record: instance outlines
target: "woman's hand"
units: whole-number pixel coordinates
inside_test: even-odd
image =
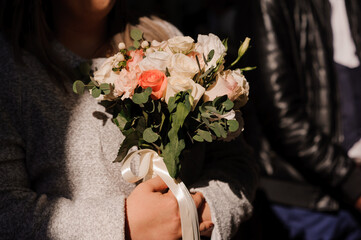
[[[211,219],[211,213],[210,208],[207,202],[204,201],[198,208],[198,213],[200,225],[199,230],[200,228],[200,233],[202,236],[211,237],[212,232],[214,225]],[[200,194],[203,199],[204,199],[203,195],[200,193],[196,193],[199,194]]]
[[[168,240],[179,239],[182,237],[181,224],[178,203],[172,192],[169,191],[167,186],[160,177],[156,177],[138,185],[126,200],[126,239],[139,240],[147,239]],[[205,202],[203,195],[201,193],[197,193],[192,196],[198,210]]]

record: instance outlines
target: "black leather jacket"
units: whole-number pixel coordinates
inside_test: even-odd
[[[329,0],[251,0],[248,23],[251,27],[253,34],[251,55],[256,56],[257,69],[248,77],[251,86],[250,105],[254,105],[257,113],[257,118],[251,115],[252,109],[245,114],[246,119],[245,134],[261,160],[263,171],[261,185],[270,200],[275,202],[321,210],[337,210],[340,196],[345,201],[353,205],[357,198],[361,196],[361,172],[346,154],[339,144],[342,140],[336,76],[333,61],[332,31],[330,21],[330,7]],[[358,54],[361,58],[361,12],[359,0],[346,0],[350,23]]]

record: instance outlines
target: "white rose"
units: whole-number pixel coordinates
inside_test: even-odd
[[[203,95],[205,91],[205,89],[200,85],[194,82],[192,79],[179,76],[175,76],[171,77],[167,77],[167,87],[166,91],[165,98],[166,103],[168,103],[169,98],[174,96],[178,93],[182,91],[192,90],[191,91],[191,96],[193,97],[194,101],[192,105],[194,107],[196,106],[199,100]]]
[[[249,85],[245,77],[239,69],[235,70],[227,70],[218,75],[215,83],[208,88],[204,95],[204,101],[213,101],[216,97],[220,96],[227,95],[229,99],[233,101],[237,99],[237,98],[242,101],[241,105],[243,105],[247,102],[248,98],[249,90]]]
[[[167,63],[169,62],[170,54],[166,52],[162,51],[157,51],[147,55],[139,64],[140,69],[143,71],[152,70],[156,69],[164,72],[166,71]]]
[[[171,77],[172,76],[180,76],[186,78],[193,78],[194,76],[199,70],[197,62],[193,59],[181,53],[177,53],[172,56],[169,63],[168,68]]]
[[[203,55],[207,58],[211,50],[214,50],[214,55],[213,57],[206,67],[206,70],[210,68],[212,66],[216,67],[217,63],[218,60],[226,55],[226,49],[222,42],[217,36],[213,34],[208,34],[210,35],[198,35],[197,43],[196,43],[195,47],[195,51],[198,52]]]
[[[166,41],[159,42],[155,40],[154,40],[151,42],[150,49],[152,49],[156,51],[164,51],[170,53],[168,54],[173,54],[169,47],[168,46],[168,42]]]
[[[168,40],[168,46],[174,54],[175,53],[182,53],[186,54],[193,50],[194,46],[194,41],[191,37],[187,36],[186,37],[182,36],[177,36]]]
[[[114,84],[115,80],[120,76],[112,70],[118,63],[118,61],[116,61],[118,56],[116,55],[114,56],[109,58],[104,61],[98,69],[98,70],[94,72],[94,80],[98,83],[100,84],[105,83]],[[93,63],[93,67],[94,66],[98,64],[103,60],[101,58]]]

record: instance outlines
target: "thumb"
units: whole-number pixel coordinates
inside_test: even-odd
[[[148,180],[145,182],[144,183],[148,188],[150,191],[155,192],[160,192],[164,193],[167,192],[168,187],[164,182],[159,176],[157,176],[153,178]]]
[[[204,221],[200,223],[199,230],[201,235],[207,235],[211,233],[214,227],[214,223],[213,225],[212,221]]]

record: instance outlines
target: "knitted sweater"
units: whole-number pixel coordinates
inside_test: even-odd
[[[0,34],[0,81],[3,89],[0,100],[0,239],[60,239],[64,240],[99,239],[124,239],[124,226],[125,216],[124,201],[136,185],[125,182],[120,175],[120,163],[113,163],[120,145],[124,138],[102,106],[88,94],[78,95],[71,93],[72,82],[66,83],[70,93],[66,94],[51,82],[45,69],[33,55],[24,52],[23,57],[25,65],[21,66],[15,63],[8,43]],[[232,142],[197,146],[194,150],[184,153],[189,161],[184,162],[182,175],[184,180],[192,190],[202,192],[211,208],[212,219],[215,224],[212,239],[230,239],[237,229],[238,225],[250,215],[252,208],[249,200],[255,190],[256,175],[253,163],[242,140]],[[71,67],[75,67],[84,60],[58,43],[54,43],[54,48]],[[163,22],[165,27],[172,26]]]

